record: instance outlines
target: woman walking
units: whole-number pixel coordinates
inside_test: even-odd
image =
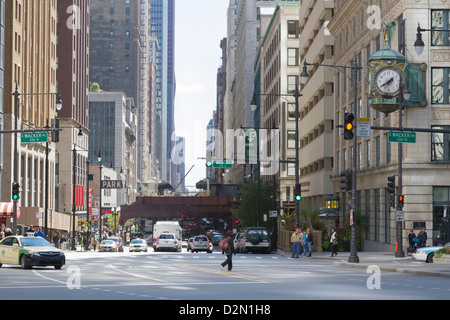
[[[331,233],[331,257],[337,256],[338,254],[337,250],[338,246],[337,238],[337,234],[334,228],[332,228]]]

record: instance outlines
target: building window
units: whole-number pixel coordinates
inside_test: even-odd
[[[449,94],[450,96],[450,68],[432,68],[432,85],[431,89],[432,93],[432,104],[450,104]]]
[[[287,106],[288,121],[295,121],[295,115],[296,105],[293,103],[288,103]]]
[[[288,66],[298,66],[299,64],[299,49],[297,48],[288,48]]]
[[[288,134],[288,148],[290,149],[294,149],[296,145],[295,146],[295,141],[296,135],[295,131],[288,131],[287,136]]]
[[[298,38],[299,36],[299,21],[297,20],[292,20],[287,22],[288,24],[288,38],[292,39],[293,38]]]
[[[432,141],[431,142],[431,161],[450,161],[450,134],[438,133],[432,133],[431,136]],[[433,126],[432,129],[450,130],[450,126]]]
[[[297,90],[298,86],[298,81],[299,77],[298,76],[294,76],[290,75],[292,76],[288,76],[288,93],[293,93]]]
[[[431,10],[431,28],[434,30],[449,30],[450,26],[450,10]],[[446,31],[432,31],[432,46],[450,46],[450,33]]]

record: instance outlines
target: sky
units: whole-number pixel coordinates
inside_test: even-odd
[[[186,178],[185,183],[186,187],[195,187],[196,183],[206,177],[205,160],[197,158],[204,158],[206,153],[206,128],[216,108],[216,84],[217,70],[222,64],[221,56],[220,41],[226,37],[227,21],[227,11],[229,0],[176,0],[175,11],[175,72],[177,88],[175,102],[175,125],[176,135],[185,137],[186,141],[185,153],[186,157],[186,173],[194,166]]]

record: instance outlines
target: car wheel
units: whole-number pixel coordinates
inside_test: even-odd
[[[21,264],[21,268],[24,269],[30,269],[31,267],[27,264],[26,260],[26,256],[24,255],[22,255],[20,260]]]
[[[60,270],[62,267],[62,265],[56,265],[53,267],[57,270]]]
[[[426,262],[429,263],[433,263],[434,257],[434,253],[430,253],[427,257],[427,258]]]

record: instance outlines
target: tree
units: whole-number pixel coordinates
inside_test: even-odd
[[[254,181],[246,184],[240,184],[239,187],[242,194],[240,204],[238,209],[232,210],[232,212],[240,222],[242,228],[254,227],[257,226],[258,218],[258,185]],[[260,202],[261,206],[259,219],[260,225],[268,228],[272,227],[272,222],[263,222],[263,214],[268,214],[270,210],[273,210],[273,183],[261,182],[261,189]]]
[[[99,84],[95,82],[94,81],[91,85],[90,90],[92,92],[102,92],[102,90],[100,88]]]

